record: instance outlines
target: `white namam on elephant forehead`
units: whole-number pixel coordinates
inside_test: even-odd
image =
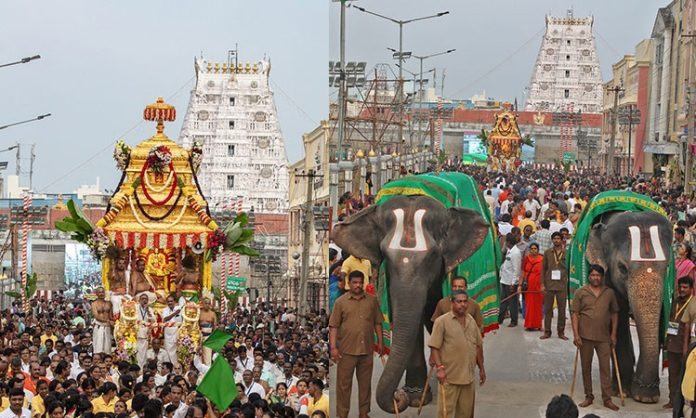
[[[415,211],[413,218],[413,227],[415,238],[415,244],[411,247],[406,247],[402,246],[401,242],[404,236],[406,226],[404,222],[404,210],[400,208],[396,208],[392,212],[396,220],[396,225],[388,247],[389,249],[398,250],[418,252],[428,251],[428,249],[423,229],[422,221],[427,209],[419,209]],[[408,244],[410,240],[410,234],[406,233],[406,243]],[[407,258],[403,261],[406,262]]]
[[[631,246],[630,261],[666,261],[666,257],[660,241],[658,227],[657,225],[650,226],[649,231],[649,236],[643,237],[639,226],[629,226]],[[650,256],[649,245],[651,246],[654,257],[646,258]],[[645,258],[641,253],[641,248],[645,248]]]

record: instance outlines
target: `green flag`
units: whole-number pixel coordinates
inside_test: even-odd
[[[201,393],[217,406],[220,411],[224,411],[234,400],[238,394],[233,372],[227,361],[222,355],[218,355],[201,382],[197,387],[197,391]]]
[[[223,331],[217,329],[203,342],[203,346],[209,348],[215,352],[220,352],[225,345],[232,337],[231,335]]]

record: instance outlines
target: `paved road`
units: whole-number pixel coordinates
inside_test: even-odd
[[[545,417],[546,406],[553,396],[570,392],[575,348],[571,341],[564,341],[554,337],[547,340],[539,340],[540,332],[527,332],[521,327],[511,329],[506,327],[493,334],[487,334],[484,340],[484,354],[487,376],[486,384],[478,388],[476,394],[476,418],[523,417]],[[580,417],[592,412],[603,418],[624,417],[668,417],[672,415],[660,406],[667,401],[667,372],[661,375],[661,402],[657,404],[642,404],[626,398],[626,406],[616,413],[601,406],[601,396],[597,361],[595,356],[593,371],[595,397],[599,398],[592,407],[580,409]],[[390,418],[394,416],[381,410],[373,400],[370,416],[374,418]],[[579,365],[575,391],[575,402],[583,401],[583,391]],[[354,381],[351,405],[351,417],[357,417],[357,385]],[[373,378],[373,391],[376,386],[382,370],[381,362],[375,358]],[[436,417],[435,401],[424,408],[421,417]],[[403,418],[416,417],[416,409],[410,408],[400,415]],[[335,383],[335,367],[331,368],[331,380]],[[620,398],[614,398],[614,402],[620,406]],[[335,399],[335,393],[330,392],[331,399]],[[634,334],[634,347],[638,345]],[[335,410],[332,406],[332,416],[335,416]],[[434,378],[432,387],[437,388]]]

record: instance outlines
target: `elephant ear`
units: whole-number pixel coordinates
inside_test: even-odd
[[[382,256],[380,248],[380,244],[383,234],[379,233],[381,229],[376,219],[378,206],[371,205],[345,220],[344,222],[338,224],[333,228],[331,236],[336,245],[345,250],[352,255],[359,258],[370,260],[373,266],[378,266],[382,260]]]
[[[449,208],[447,214],[450,221],[445,223],[445,228],[440,239],[440,244],[444,261],[444,265],[447,273],[451,272],[454,268],[464,260],[468,258],[481,247],[488,233],[490,226],[478,213],[470,209],[458,208]]]
[[[594,224],[587,240],[585,256],[587,261],[591,264],[596,264],[602,266],[605,271],[607,270],[607,266],[602,245],[602,234],[606,227],[603,223],[599,223],[595,225]]]

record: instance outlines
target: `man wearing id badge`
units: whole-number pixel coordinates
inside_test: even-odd
[[[682,320],[688,316],[685,313],[692,299],[693,281],[690,277],[682,277],[678,279],[678,284],[675,301],[672,305],[667,331],[666,348],[668,353],[669,391],[669,402],[662,406],[666,409],[671,409],[677,395],[680,390],[680,378],[683,370],[684,360],[685,346],[688,346],[689,340],[688,331],[689,327],[688,323],[682,323]]]
[[[542,266],[542,281],[541,290],[544,295],[544,334],[539,339],[548,339],[552,335],[551,326],[553,315],[554,300],[558,308],[558,316],[557,327],[558,337],[564,340],[569,340],[564,334],[566,319],[566,306],[568,295],[568,274],[566,260],[566,251],[562,240],[562,236],[560,232],[554,232],[551,236],[553,247],[545,251]]]

